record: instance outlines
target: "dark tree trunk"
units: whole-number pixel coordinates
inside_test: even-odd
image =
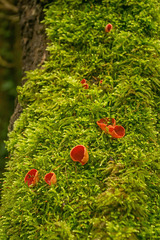
[[[44,19],[43,7],[42,3],[41,3],[37,0],[18,0],[19,18],[20,27],[21,31],[21,37],[22,59],[22,66],[23,78],[25,75],[25,71],[33,70],[38,67],[40,67],[46,58],[47,53],[46,50],[46,38],[44,25],[40,22]],[[18,119],[22,111],[22,108],[16,99],[15,109],[13,114],[11,117],[8,129],[10,131],[12,131],[15,120]],[[23,85],[26,80],[23,80],[22,83]]]

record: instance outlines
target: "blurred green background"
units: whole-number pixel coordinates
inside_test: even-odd
[[[8,155],[5,145],[4,141],[7,140],[8,126],[10,118],[14,111],[16,94],[16,89],[17,85],[20,85],[21,73],[21,53],[20,32],[19,21],[17,5],[17,0],[0,0],[0,179],[2,175]],[[1,182],[0,185],[1,188]]]

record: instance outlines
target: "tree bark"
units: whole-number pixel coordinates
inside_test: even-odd
[[[21,37],[22,59],[22,77],[24,77],[26,71],[33,70],[38,67],[40,67],[46,58],[47,55],[46,46],[47,41],[45,31],[44,25],[40,22],[42,21],[44,17],[43,8],[43,4],[37,0],[19,0],[18,3],[19,17],[19,21],[21,32]],[[13,129],[14,123],[19,117],[22,111],[22,108],[18,102],[16,98],[15,109],[13,114],[11,117],[8,129],[10,131],[14,130]],[[26,80],[22,80],[22,85],[24,84]]]

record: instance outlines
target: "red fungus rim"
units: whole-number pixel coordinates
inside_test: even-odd
[[[52,177],[55,177],[56,180],[56,176],[54,172],[49,172],[51,173],[47,173],[44,178],[45,182],[50,185],[53,183],[54,184],[52,181]],[[55,182],[56,184],[56,181]]]
[[[109,131],[113,131],[113,129],[116,125],[116,120],[113,118],[109,118],[105,117],[107,118],[103,118],[98,121],[97,120],[97,124],[103,131],[108,132],[109,129]],[[109,123],[113,125],[108,125]],[[108,127],[108,130],[107,129]]]

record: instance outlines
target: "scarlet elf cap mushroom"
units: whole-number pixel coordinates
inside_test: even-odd
[[[104,131],[109,134],[114,138],[121,138],[125,136],[125,131],[124,127],[123,127],[120,125],[116,125],[116,120],[113,118],[102,118],[104,119],[99,119],[101,120],[97,121],[97,125]]]
[[[81,82],[81,83],[83,87],[83,88],[88,89],[89,87],[88,83],[87,85],[87,80],[86,79],[82,79]]]
[[[51,173],[47,173],[44,178],[45,182],[49,185],[54,184],[57,182],[56,176],[54,172],[49,172]]]
[[[112,24],[111,25],[110,23],[106,25],[105,28],[105,32],[107,32],[107,33],[111,31],[113,27]]]
[[[125,131],[124,127],[121,126],[121,125],[117,125],[113,128],[114,127],[110,128],[110,126],[108,126],[109,132],[108,133],[114,138],[121,138],[125,136]]]
[[[74,161],[75,161],[79,162],[83,165],[87,163],[89,159],[89,157],[86,147],[82,145],[79,145],[75,146],[75,147],[71,149],[70,154],[71,159]]]
[[[113,118],[109,118],[105,117],[107,118],[103,118],[98,121],[97,120],[97,124],[103,131],[108,132],[108,131],[107,127],[109,123],[111,123],[113,128],[114,127],[116,126],[116,120]]]
[[[89,89],[89,85],[86,83],[87,84],[83,84],[83,88],[88,89]]]
[[[81,82],[81,84],[85,84],[86,83],[86,79],[82,79]]]
[[[33,186],[39,181],[38,172],[36,169],[31,169],[26,175],[24,179],[25,183],[27,182],[28,186]]]

